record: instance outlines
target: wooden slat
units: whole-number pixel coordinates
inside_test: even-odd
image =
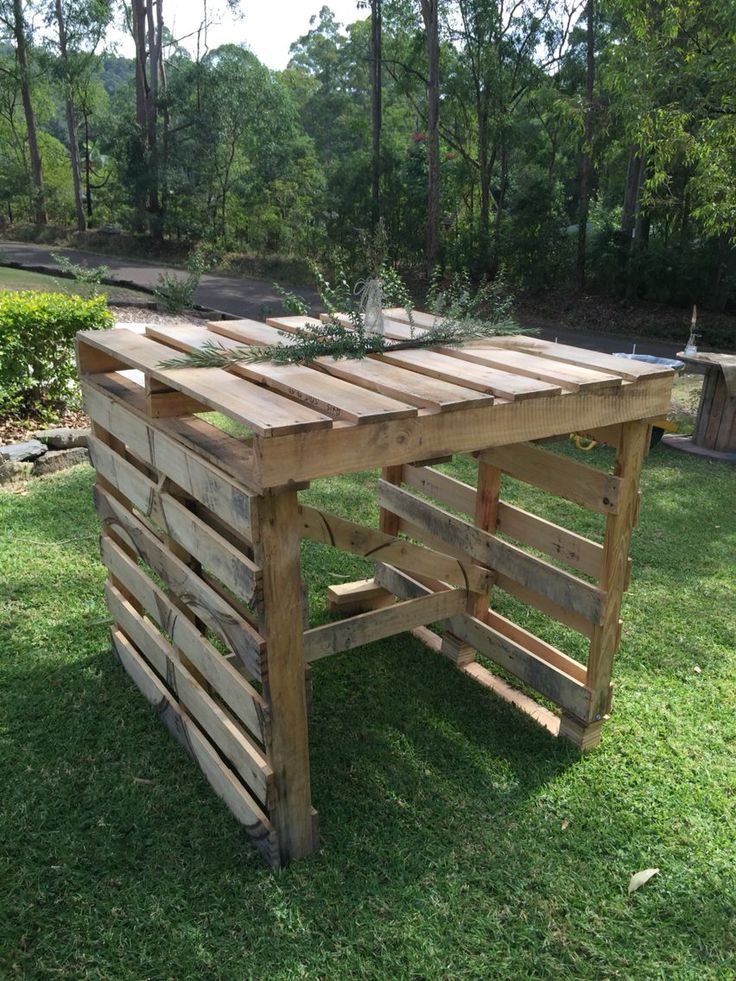
[[[447,555],[397,538],[391,535],[307,506],[299,506],[299,529],[302,537],[338,548],[374,561],[387,562],[412,572],[433,576],[455,585],[476,590],[487,588],[489,581],[487,572],[473,565],[470,561],[462,562]]]
[[[173,643],[202,675],[244,725],[263,743],[264,737],[264,703],[262,697],[225,658],[174,605],[162,590],[124,552],[110,537],[105,535],[101,540],[101,555],[103,563],[114,577],[140,604],[143,609],[171,639]]]
[[[624,358],[617,358],[609,354],[568,345],[555,343],[524,335],[514,335],[495,338],[490,342],[493,346],[510,350],[516,350],[568,364],[583,366],[619,375],[623,379],[633,381],[667,377],[672,377],[672,369],[663,366],[644,363]]]
[[[368,357],[360,360],[350,359],[320,358],[316,361],[323,369],[331,374],[349,381],[364,388],[397,398],[416,406],[447,412],[474,406],[491,406],[495,398],[490,392],[482,392],[390,364],[372,357]]]
[[[416,327],[424,329],[430,329],[438,323],[442,318],[430,313],[416,310],[411,310],[411,318],[407,313],[406,309],[399,307],[393,308],[384,308],[383,312],[384,316],[397,322],[406,324],[413,323]]]
[[[259,321],[245,319],[241,320],[226,320],[207,322],[207,330],[213,334],[231,338],[245,345],[268,346],[279,344],[287,345],[295,343],[295,339],[285,336],[282,332]],[[213,337],[214,342],[219,338]]]
[[[272,772],[262,752],[202,688],[180,660],[174,648],[147,618],[142,618],[109,581],[106,585],[106,600],[113,620],[157,672],[177,700],[192,716],[237,772],[257,799],[267,807]]]
[[[471,485],[467,484],[429,467],[416,467],[408,465],[404,467],[404,483],[427,494],[442,503],[471,516],[475,513],[476,490]]]
[[[415,328],[414,330],[409,326],[400,322],[384,316],[384,336],[391,340],[408,340],[425,332],[423,328]],[[334,315],[338,322],[344,327],[348,329],[352,328],[352,323],[346,314],[339,313]],[[330,314],[322,313],[320,319],[324,322],[329,320]],[[278,321],[268,321],[277,326]]]
[[[564,571],[505,542],[444,510],[420,500],[401,488],[379,481],[379,503],[437,538],[442,540],[491,569],[541,593],[560,606],[581,616],[593,623],[600,622],[603,604],[603,594],[595,587]]]
[[[134,456],[171,480],[189,495],[222,518],[239,536],[250,540],[252,536],[250,516],[253,493],[237,483],[223,471],[212,465],[163,430],[170,422],[153,422],[145,418],[142,408],[142,396],[122,380],[111,386],[113,394],[99,386],[86,382],[82,385],[86,410],[92,419],[125,444]],[[223,437],[230,443],[238,445],[231,437]],[[205,427],[212,429],[200,420],[193,420]],[[192,437],[199,438],[199,431],[195,429]],[[130,398],[131,402],[124,402],[121,398]]]
[[[530,444],[515,444],[485,450],[479,454],[479,458],[499,468],[512,477],[573,502],[583,507],[601,514],[616,514],[620,481],[617,477]]]
[[[401,418],[416,415],[416,408],[398,400],[357,387],[342,379],[304,365],[278,365],[271,362],[260,362],[251,364],[234,364],[226,369],[233,374],[259,384],[335,418],[344,419],[354,423],[362,423]],[[187,352],[201,349],[207,343],[213,340],[212,334],[206,328],[192,325],[183,327],[147,327],[147,335]],[[242,348],[242,343],[223,336],[216,341],[227,350]]]
[[[450,630],[475,648],[482,656],[487,657],[531,686],[541,694],[581,718],[585,717],[590,705],[590,693],[585,686],[480,620],[467,614],[463,614],[450,620]]]
[[[256,474],[259,485],[265,487],[282,486],[290,481],[308,480],[336,474],[406,463],[566,433],[598,425],[619,423],[630,419],[649,418],[668,410],[672,385],[670,378],[593,393],[569,393],[563,397],[538,398],[464,409],[461,418],[454,413],[441,412],[364,427],[348,427],[259,441]]]
[[[314,628],[304,633],[305,656],[308,662],[358,647],[428,623],[444,620],[462,611],[466,602],[465,590],[448,590],[443,592],[397,604],[355,616],[346,620]]]
[[[93,490],[99,517],[106,526],[110,526],[118,536],[162,578],[173,593],[184,601],[188,609],[208,625],[234,652],[253,676],[261,678],[261,659],[265,645],[263,638],[183,562],[167,551],[155,535],[137,518],[99,486]]]
[[[444,352],[464,361],[468,361],[512,372],[530,378],[551,383],[571,391],[603,389],[621,387],[622,381],[620,376],[581,366],[569,365],[546,358],[517,351],[500,349],[491,343],[485,346],[476,343],[471,346],[455,349],[443,349]]]
[[[133,681],[151,705],[159,718],[199,766],[210,785],[235,817],[245,828],[250,838],[269,864],[277,867],[280,862],[275,832],[266,815],[230,769],[220,758],[218,754],[193,720],[179,709],[166,688],[133,645],[120,630],[112,630],[113,648],[120,662]]]
[[[120,368],[132,367],[144,371],[159,382],[163,382],[213,410],[221,412],[264,437],[331,427],[333,421],[327,416],[234,376],[221,368],[196,368],[162,369],[159,364],[172,358],[172,348],[123,329],[101,332],[88,332],[78,335],[80,342],[119,362]]]
[[[162,491],[138,469],[93,437],[89,441],[90,456],[95,469],[130,501],[132,505],[163,528],[171,538],[219,578],[237,595],[247,601],[252,600],[259,587],[262,572],[246,555],[216,532],[171,495]]]
[[[475,364],[467,361],[459,365],[457,358],[431,350],[412,349],[383,353],[379,359],[389,363],[484,392],[490,392],[501,399],[520,400],[561,394],[561,388],[542,381],[535,381],[515,374]]]

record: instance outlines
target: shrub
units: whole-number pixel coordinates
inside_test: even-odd
[[[5,418],[27,414],[44,417],[73,405],[78,401],[74,352],[74,338],[77,331],[112,327],[113,320],[103,296],[86,299],[65,294],[0,291],[0,416]]]
[[[167,273],[160,274],[154,293],[162,307],[169,313],[179,313],[193,308],[196,293],[202,274],[210,268],[213,260],[211,252],[199,247],[193,251],[187,261],[188,275],[183,278]]]

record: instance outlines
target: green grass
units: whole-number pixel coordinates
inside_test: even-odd
[[[0,266],[0,290],[29,290],[47,292],[59,292],[88,297],[96,291],[105,293],[110,300],[122,302],[127,301],[144,301],[151,298],[147,294],[122,287],[101,285],[97,286],[77,282],[71,279],[26,270]]]
[[[735,469],[677,454],[660,446],[645,464],[643,512],[633,547],[634,573],[615,678],[614,712],[598,751],[583,758],[405,636],[316,663],[310,731],[313,796],[322,824],[320,853],[277,874],[262,865],[223,806],[163,729],[109,654],[89,467],[30,483],[25,493],[0,493],[0,755],[4,792],[0,823],[0,977],[78,979],[423,978],[733,978],[736,974],[735,774],[736,556]],[[324,616],[324,586],[362,574],[362,561],[310,543],[304,553],[315,619]],[[368,520],[376,513],[365,495],[375,474],[326,481],[308,492],[309,499]],[[589,531],[577,508],[557,501],[544,512]],[[654,865],[661,873],[631,897],[626,893],[630,874]],[[533,507],[537,495],[509,484],[514,499]],[[606,451],[596,450],[585,461],[609,462]]]

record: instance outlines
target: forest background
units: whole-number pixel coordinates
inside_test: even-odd
[[[0,0],[0,234],[51,242],[59,225],[115,236],[136,236],[137,249],[154,254],[198,251],[220,265],[233,253],[330,262],[337,253],[358,268],[360,233],[384,220],[392,259],[413,283],[426,283],[437,267],[446,275],[466,269],[476,281],[501,277],[515,289],[583,291],[633,302],[644,300],[736,313],[736,1],[726,0],[355,0],[363,18],[343,29],[326,5],[312,19],[310,32],[294,40],[287,69],[272,72],[247,47],[247,20],[232,44],[209,49],[206,2],[198,31],[184,43],[167,29],[167,0]],[[136,57],[122,58],[107,43],[115,29],[129,32]]]

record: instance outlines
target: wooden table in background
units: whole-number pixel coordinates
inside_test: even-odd
[[[587,750],[596,745],[610,708],[612,666],[620,635],[620,607],[630,574],[629,540],[638,515],[640,469],[648,447],[650,423],[670,406],[672,370],[521,336],[472,343],[461,349],[407,350],[361,360],[321,359],[311,366],[258,363],[222,368],[161,369],[161,361],[214,340],[226,346],[286,343],[305,318],[219,322],[204,326],[150,327],[144,337],[124,329],[79,334],[78,357],[86,408],[94,424],[90,450],[97,477],[95,501],[102,524],[101,556],[109,574],[106,589],[114,653],[272,866],[312,853],[317,844],[316,813],[312,807],[307,726],[312,662],[408,630],[453,662],[464,675],[513,703],[551,731]],[[329,606],[343,618],[313,627],[306,623],[299,540],[308,539],[366,557],[375,567],[372,579],[330,587]],[[298,493],[312,480],[379,467],[380,526],[374,529],[300,503]],[[502,499],[502,474],[601,515],[603,531],[595,542]],[[585,636],[589,655],[581,662],[497,611],[498,589]],[[614,470],[607,473],[531,442],[572,432],[588,433],[615,448]],[[458,453],[478,462],[474,484],[460,482],[436,468]],[[493,661],[560,709],[557,714],[499,678],[487,666]],[[388,310],[386,335],[406,339],[410,331],[404,310]],[[422,330],[432,318],[415,311],[415,329]]]
[[[705,374],[698,411],[692,436],[689,440],[679,439],[679,448],[709,451],[702,455],[725,456],[736,460],[736,387],[732,386],[730,393],[725,371],[736,372],[736,355],[701,352],[691,355],[680,352],[676,356],[688,364],[695,365],[704,370]],[[670,438],[667,445],[678,445],[675,437],[675,442]]]

